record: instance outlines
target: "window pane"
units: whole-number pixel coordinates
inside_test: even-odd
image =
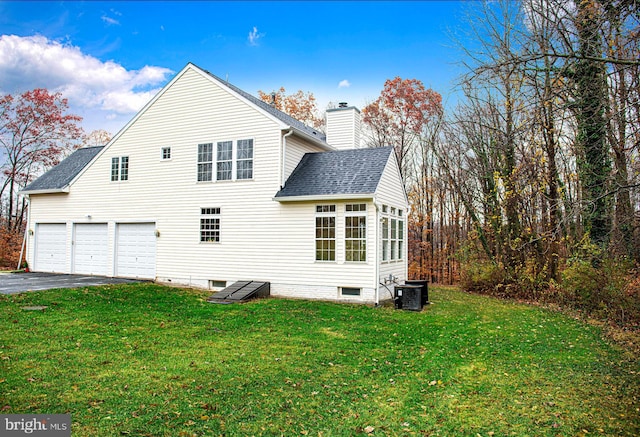
[[[232,170],[232,162],[230,161],[228,162],[218,162],[217,165],[217,180],[231,180]]]
[[[202,163],[211,162],[213,161],[213,144],[211,143],[207,143],[205,144],[199,144],[198,147],[198,163]]]
[[[237,179],[251,179],[253,176],[253,160],[239,160],[237,163]]]
[[[253,139],[247,140],[238,140],[237,156],[237,160],[252,159],[253,157]]]
[[[118,157],[114,157],[113,159],[112,157],[111,174],[111,181],[117,181],[119,177],[119,159]]]
[[[212,179],[212,163],[208,163],[198,164],[198,169],[197,180],[200,181],[211,181]]]
[[[217,142],[217,161],[230,161],[232,158],[232,141],[227,141],[223,142]]]
[[[120,180],[128,180],[129,159],[129,157],[124,156],[126,157],[121,157],[121,163]]]

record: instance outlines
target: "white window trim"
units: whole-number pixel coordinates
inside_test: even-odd
[[[381,237],[380,241],[381,261],[384,264],[404,262],[405,258],[405,252],[407,245],[406,240],[407,236],[406,227],[406,218],[405,209],[383,205],[383,211],[388,211],[380,215],[380,227]],[[387,218],[388,226],[388,232],[385,239],[383,232],[382,220]],[[396,222],[396,237],[392,239],[392,220]],[[386,258],[385,260],[384,246],[383,241],[388,241]],[[400,230],[402,230],[402,239],[400,239]]]
[[[195,149],[196,155],[196,162],[195,175],[196,183],[201,184],[206,184],[210,183],[214,181],[213,174],[215,170],[215,150],[216,142],[210,142],[204,141],[206,142],[198,142]],[[212,161],[207,161],[199,162],[199,149],[201,145],[207,145],[211,143],[212,149]],[[211,163],[211,170],[212,180],[199,180],[199,165],[204,164],[208,164],[206,163]]]
[[[162,146],[160,150],[161,150],[160,157],[160,161],[164,162],[169,161],[171,161],[173,158],[173,151],[171,146]],[[166,148],[167,149],[169,150],[169,158],[165,158],[164,156],[164,152]]]
[[[369,262],[368,249],[369,248],[368,239],[369,226],[368,219],[368,207],[367,203],[361,202],[354,203],[348,203],[344,205],[344,239],[343,237],[344,245],[344,257],[345,263],[365,264]],[[364,217],[365,221],[365,234],[363,238],[346,238],[346,229],[347,217]],[[347,260],[347,240],[364,242],[364,260]],[[347,205],[364,205],[364,211],[347,211]]]
[[[200,212],[198,216],[198,240],[199,244],[211,245],[220,244],[222,240],[222,208],[219,207],[207,206],[200,207]],[[202,241],[202,218],[218,218],[218,241]],[[203,214],[202,209],[217,209],[219,213],[215,214]]]
[[[211,180],[201,181],[198,180],[198,164],[200,164],[197,159],[197,147],[196,150],[196,181],[198,184],[205,183],[227,183],[234,182],[251,181],[255,180],[256,144],[255,137],[239,137],[241,138],[229,139],[220,139],[209,141],[198,142],[196,147],[202,144],[212,144],[212,176]],[[217,164],[218,164],[217,153],[218,143],[222,143],[225,142],[232,142],[231,173],[231,179],[218,179]],[[252,163],[251,170],[252,178],[238,178],[238,141],[250,140],[252,145],[252,158],[250,159]],[[242,159],[242,161],[248,161],[248,159]]]
[[[110,167],[110,183],[125,183],[129,181],[130,171],[130,159],[129,155],[124,155],[122,156],[115,156],[111,158]],[[122,170],[123,158],[127,158],[127,178],[122,180]],[[116,179],[113,179],[114,174],[113,171],[113,167],[114,159],[117,159],[117,168]]]

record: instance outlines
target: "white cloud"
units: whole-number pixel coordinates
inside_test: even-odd
[[[252,30],[252,31],[249,32],[248,37],[248,41],[251,46],[257,46],[258,44],[259,39],[260,39],[266,35],[263,33],[259,33],[257,27],[254,26]]]
[[[87,111],[106,111],[116,116],[133,114],[143,107],[158,90],[172,71],[166,68],[153,66],[146,66],[138,70],[128,70],[113,61],[103,61],[83,53],[78,47],[50,40],[42,36],[23,37],[12,35],[0,35],[0,75],[3,79],[0,83],[0,94],[15,94],[39,87],[43,87],[53,92],[61,92],[75,110],[82,108]]]
[[[347,79],[343,79],[345,80],[340,81],[338,85],[338,88],[346,88],[350,87],[351,84],[350,83]]]
[[[108,25],[120,25],[120,24],[119,20],[110,16],[108,16],[105,12],[101,17],[102,21],[106,23]],[[121,16],[122,16],[122,13],[112,8],[110,10],[110,15]]]
[[[106,23],[108,25],[120,25],[120,22],[117,20],[106,15],[102,15],[104,16],[101,16],[102,21]]]

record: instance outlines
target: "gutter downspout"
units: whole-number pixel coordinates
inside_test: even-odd
[[[28,235],[30,227],[30,197],[27,193],[26,197],[27,203],[27,226],[26,224],[23,240],[22,246],[18,263],[16,270],[20,270],[20,266],[22,262],[23,256],[24,254],[25,256],[25,249],[28,237]]]
[[[379,260],[380,254],[379,246],[380,228],[379,230],[380,222],[380,205],[376,202],[374,197],[373,201],[375,208],[375,236],[375,276],[374,280],[375,294],[375,306],[378,307],[379,305],[379,276],[380,264]]]
[[[280,188],[281,190],[284,186],[286,181],[285,182],[286,164],[286,138],[294,133],[294,132],[293,128],[290,128],[289,132],[282,136],[282,164],[281,181]]]

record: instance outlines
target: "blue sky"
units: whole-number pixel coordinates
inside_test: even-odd
[[[284,86],[289,94],[301,89],[315,94],[320,111],[330,102],[346,101],[361,108],[378,96],[386,79],[396,77],[419,79],[448,99],[459,71],[456,62],[461,56],[450,36],[460,25],[469,3],[455,1],[357,2],[271,2],[263,1],[241,2],[152,2],[124,2],[0,1],[0,94],[15,94],[38,86],[61,92],[69,99],[73,112],[85,118],[83,125],[86,131],[103,128],[114,134],[165,84],[190,61],[255,95],[259,89],[268,92]]]

